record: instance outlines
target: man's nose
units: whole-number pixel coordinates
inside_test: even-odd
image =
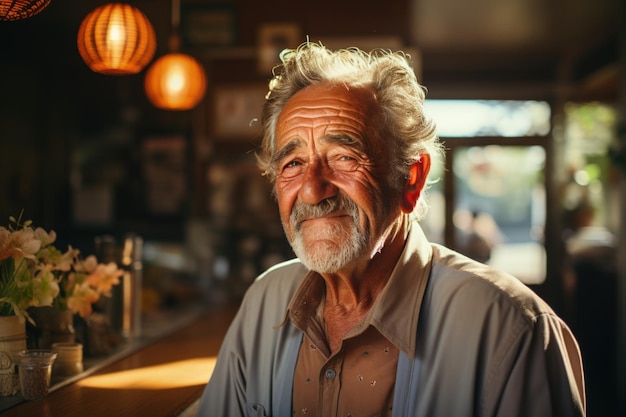
[[[336,196],[337,192],[337,188],[332,181],[332,172],[328,166],[320,161],[316,160],[305,167],[302,183],[299,194],[299,199],[305,203],[313,205],[318,203],[326,199]]]

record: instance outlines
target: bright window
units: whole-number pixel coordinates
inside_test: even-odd
[[[433,117],[437,125],[437,131],[446,147],[446,160],[431,169],[431,184],[429,192],[430,211],[422,223],[425,232],[432,241],[446,244],[481,261],[512,274],[527,284],[541,284],[546,278],[546,256],[545,244],[546,202],[545,171],[547,156],[545,146],[550,129],[551,112],[548,103],[540,101],[438,100],[426,100],[425,111]],[[445,208],[452,201],[454,208]]]
[[[487,100],[426,100],[425,109],[437,123],[438,133],[440,137],[466,137],[489,136],[511,137],[534,136],[548,135],[550,128],[550,106],[544,101],[509,101]]]

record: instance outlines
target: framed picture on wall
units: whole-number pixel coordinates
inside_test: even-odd
[[[235,14],[235,10],[232,5],[213,5],[209,6],[199,5],[187,5],[182,7],[181,12],[181,29],[183,42],[189,46],[227,46],[232,45],[236,42]]]
[[[148,213],[155,216],[173,216],[182,214],[189,196],[188,180],[187,141],[184,134],[174,134],[169,136],[158,135],[147,137],[143,140],[141,148],[142,174],[144,181],[145,202]]]
[[[226,139],[240,139],[245,140],[253,138],[260,138],[262,132],[261,121],[261,117],[262,109],[268,89],[267,84],[252,84],[244,85],[236,84],[238,85],[216,87],[214,94],[213,107],[213,117],[209,118],[212,122],[211,131],[217,140]]]
[[[293,49],[303,42],[300,28],[296,23],[280,23],[262,24],[258,30],[258,48],[257,52],[258,58],[258,69],[260,74],[267,75],[271,74],[272,68],[280,62],[279,56],[282,51],[288,48]]]

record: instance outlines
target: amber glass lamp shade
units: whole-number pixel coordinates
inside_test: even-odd
[[[203,66],[194,58],[188,55],[180,53],[173,53],[162,56],[151,65],[146,74],[144,86],[147,97],[155,107],[167,110],[189,110],[196,106],[204,96],[207,84],[206,76]]]
[[[35,15],[42,11],[46,7],[47,7],[52,0],[0,0],[0,21],[10,21],[24,19]]]
[[[153,58],[156,48],[156,37],[154,29],[147,17],[138,9],[128,4],[122,3],[109,3],[95,9],[85,17],[79,28],[77,44],[80,55],[84,61],[94,72],[111,75],[135,74],[141,71]]]

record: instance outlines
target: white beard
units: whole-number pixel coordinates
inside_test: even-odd
[[[310,243],[305,243],[305,239],[301,230],[297,230],[295,234],[295,238],[290,242],[295,253],[307,268],[319,273],[332,273],[336,272],[350,263],[362,255],[366,248],[367,237],[360,234],[354,221],[348,228],[340,224],[320,226],[314,231],[308,232],[307,239]]]
[[[295,253],[304,264],[308,268],[319,273],[333,273],[344,267],[358,258],[366,251],[369,240],[369,229],[361,233],[358,226],[359,212],[357,205],[351,200],[342,196],[336,199],[327,200],[315,205],[310,205],[302,203],[297,204],[291,214],[289,222],[294,235],[288,238]],[[302,219],[322,217],[335,212],[342,212],[348,215],[352,221],[349,225],[334,223],[321,224],[314,229],[310,226],[304,233],[300,223]]]

